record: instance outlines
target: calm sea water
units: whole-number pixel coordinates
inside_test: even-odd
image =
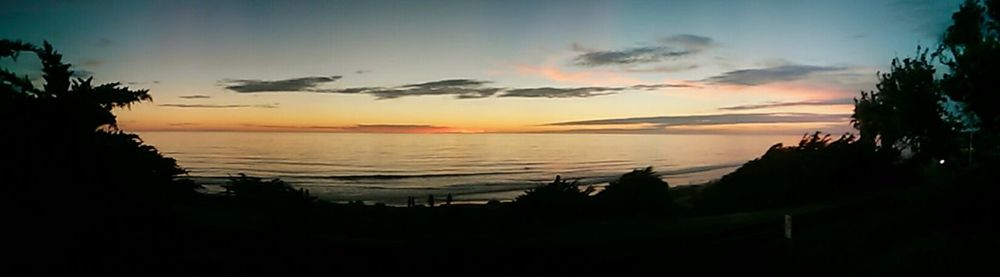
[[[241,173],[253,176],[280,178],[321,198],[336,201],[362,200],[371,202],[404,203],[407,196],[415,196],[423,200],[429,193],[439,197],[451,193],[457,201],[482,201],[490,199],[511,199],[526,189],[551,180],[557,175],[586,184],[601,185],[632,169],[653,166],[672,186],[704,183],[730,172],[742,163],[759,156],[770,146],[779,142],[789,143],[799,141],[797,136],[723,135],[631,135],[609,134],[370,134],[334,133],[199,132],[140,132],[141,138],[167,155],[177,159],[180,165],[189,170],[193,178],[214,188],[228,177]]]

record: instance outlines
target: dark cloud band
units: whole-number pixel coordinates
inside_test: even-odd
[[[374,96],[377,100],[393,99],[405,97],[435,95],[439,96],[450,95],[457,99],[480,99],[494,96],[501,97],[542,98],[576,98],[589,97],[613,94],[628,91],[646,91],[670,88],[685,88],[693,86],[682,84],[643,84],[630,86],[612,87],[565,87],[561,88],[551,87],[517,88],[509,88],[488,86],[493,82],[483,80],[467,79],[449,79],[429,82],[408,84],[394,87],[359,87],[332,89],[317,88],[313,85],[305,85],[307,78],[299,78],[279,81],[272,81],[266,85],[255,83],[248,87],[246,82],[242,82],[243,86],[239,87],[227,86],[226,88],[236,92],[251,92],[278,91],[273,89],[280,86],[287,89],[279,91],[295,91],[319,93],[352,94],[366,94]],[[292,82],[297,89],[291,90]],[[278,82],[284,82],[279,85],[274,85]],[[266,86],[268,90],[263,90]]]
[[[849,105],[854,103],[852,98],[839,98],[841,99],[818,100],[786,102],[768,102],[760,104],[755,104],[731,106],[718,108],[720,110],[750,110],[772,108],[796,106],[820,106],[843,105]]]
[[[784,65],[774,67],[755,69],[747,69],[731,71],[705,79],[704,82],[712,84],[752,86],[761,85],[771,83],[797,80],[809,77],[811,74],[823,72],[841,71],[847,69],[840,67],[833,67],[802,65]]]
[[[580,66],[592,67],[614,65],[620,66],[641,64],[658,63],[667,60],[684,57],[699,53],[711,47],[714,43],[712,39],[707,37],[687,34],[681,34],[660,39],[658,45],[650,46],[633,47],[617,50],[597,50],[584,47],[574,43],[572,49],[582,52],[573,59],[573,64]],[[659,67],[662,69],[680,69],[676,67]]]
[[[306,77],[272,81],[266,80],[245,79],[233,80],[223,80],[226,89],[236,92],[243,93],[274,92],[309,91],[315,89],[319,85],[336,81],[342,76],[328,76],[326,77]]]

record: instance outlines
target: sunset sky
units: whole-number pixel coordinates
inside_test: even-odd
[[[260,130],[364,132],[583,132],[606,133],[802,133],[810,130],[847,131],[852,97],[874,87],[877,70],[885,70],[893,57],[913,55],[918,45],[934,46],[961,0],[891,1],[505,1],[34,1],[6,2],[0,10],[0,37],[38,43],[48,39],[84,77],[92,75],[101,82],[120,81],[133,88],[149,88],[155,100],[118,112],[121,127],[126,130]],[[37,78],[38,60],[23,56],[17,63],[3,61],[4,66]]]

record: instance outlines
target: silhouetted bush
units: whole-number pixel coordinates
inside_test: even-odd
[[[570,182],[557,176],[553,182],[529,190],[515,199],[515,204],[519,207],[534,212],[552,214],[561,214],[574,211],[579,211],[587,205],[589,200],[589,195],[593,192],[593,188],[589,187],[584,190],[580,190],[578,182],[574,181]]]
[[[735,171],[708,185],[703,189],[695,203],[699,210],[707,212],[729,212],[753,210],[811,203],[862,191],[869,191],[906,182],[891,164],[891,156],[884,156],[873,152],[868,148],[857,142],[853,135],[845,135],[836,140],[818,132],[804,136],[797,146],[786,147],[781,144],[774,145],[761,157],[748,162]]]
[[[317,199],[313,197],[305,189],[297,189],[285,182],[277,179],[264,180],[260,178],[247,176],[241,173],[237,176],[231,178],[227,183],[222,185],[225,190],[224,194],[234,196],[236,200],[245,205],[249,205],[260,209],[283,208],[301,208],[311,206]]]
[[[612,182],[602,191],[594,196],[599,208],[607,212],[638,215],[645,214],[663,214],[672,210],[673,206],[668,183],[659,178],[651,167],[639,170],[634,170],[623,175],[618,179]]]

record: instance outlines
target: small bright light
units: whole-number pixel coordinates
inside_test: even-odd
[[[946,162],[944,161],[946,160],[943,159],[939,160],[939,164],[943,164],[942,165]]]

